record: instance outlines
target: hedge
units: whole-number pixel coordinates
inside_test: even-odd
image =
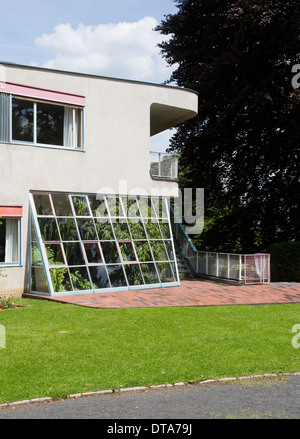
[[[286,281],[289,282],[293,281],[296,282],[300,282],[300,242],[282,242],[278,243],[275,243],[270,246],[269,252],[271,256],[271,282],[282,282]]]

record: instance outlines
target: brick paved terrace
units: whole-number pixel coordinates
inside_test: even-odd
[[[50,300],[82,306],[97,308],[124,308],[157,307],[200,306],[235,305],[273,304],[296,303],[300,303],[300,283],[272,283],[268,285],[242,285],[225,283],[197,278],[182,279],[180,286],[128,291],[87,294],[59,297],[46,297],[26,294],[26,297],[39,297]]]

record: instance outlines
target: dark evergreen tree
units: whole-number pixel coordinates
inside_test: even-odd
[[[174,0],[177,4],[178,12],[165,18],[156,30],[171,37],[160,45],[164,57],[168,63],[177,66],[168,82],[196,90],[199,94],[199,115],[178,128],[171,141],[171,150],[180,153],[181,181],[182,186],[205,188],[205,230],[196,240],[198,247],[214,250],[250,252],[267,250],[270,243],[285,240],[300,240],[300,92],[292,86],[292,67],[300,62],[300,41],[299,34],[300,2],[296,0],[275,1],[249,0]]]

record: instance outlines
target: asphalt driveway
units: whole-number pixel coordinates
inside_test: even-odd
[[[107,421],[103,428],[107,429],[110,425],[117,429],[116,420],[132,420],[131,425],[139,425],[138,420],[150,420],[145,424],[141,424],[140,437],[145,437],[141,434],[146,427],[150,429],[153,424],[157,425],[173,420],[177,423],[201,419],[300,419],[300,376],[284,376],[275,378],[250,379],[230,382],[205,384],[197,384],[174,387],[167,387],[142,391],[134,391],[73,399],[59,401],[29,404],[19,406],[3,408],[0,411],[0,419],[91,419],[114,420],[114,422]]]

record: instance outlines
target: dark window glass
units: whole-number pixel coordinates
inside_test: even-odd
[[[32,276],[31,277],[31,287],[32,291],[49,293],[48,285],[46,276],[43,268],[32,267],[31,272]]]
[[[159,283],[159,279],[156,271],[155,266],[153,263],[149,263],[147,264],[143,264],[142,263],[141,268],[144,278],[146,284],[154,284]]]
[[[131,239],[131,237],[129,231],[128,226],[125,220],[119,219],[113,219],[112,222],[114,230],[116,237],[117,240],[126,240]]]
[[[57,220],[61,236],[62,241],[75,241],[79,240],[76,227],[75,222],[73,218],[58,218]]]
[[[73,286],[73,289],[77,291],[84,290],[90,290],[91,286],[87,270],[85,267],[73,267],[71,268],[70,269],[70,274]]]
[[[84,260],[80,243],[76,242],[69,242],[63,244],[67,262],[68,265],[73,265],[71,266],[78,265],[85,265],[85,261]]]
[[[170,263],[158,263],[157,266],[160,278],[162,283],[175,282],[175,280]]]
[[[37,143],[56,145],[63,146],[63,132],[64,110],[63,106],[49,104],[47,103],[43,103],[37,102]]]
[[[83,196],[82,197],[78,196],[73,196],[72,199],[76,216],[90,216],[90,213],[88,205],[87,198]]]
[[[152,261],[153,259],[149,246],[147,241],[135,241],[134,244],[137,254],[139,262],[143,262]]]
[[[99,238],[99,240],[114,240],[114,237],[111,224],[110,223],[109,219],[104,219],[99,218],[95,219],[95,224],[96,228]]]
[[[0,218],[0,261],[1,263],[5,262],[5,255],[6,237],[6,221]]]
[[[77,222],[81,239],[86,241],[91,240],[96,240],[98,239],[94,225],[94,223],[92,219],[77,219]]]
[[[37,213],[37,215],[45,216],[49,215],[52,216],[53,214],[49,196],[48,194],[33,194],[33,196]]]
[[[119,263],[120,261],[120,257],[118,252],[117,247],[115,242],[102,242],[101,245],[104,258],[106,263]]]
[[[133,285],[131,286],[138,285],[143,285],[144,283],[140,269],[138,264],[129,264],[125,266],[125,270],[129,285]]]
[[[109,280],[107,274],[106,270],[104,266],[90,266],[89,269],[92,281],[93,287],[96,289],[106,288],[110,288]]]
[[[145,232],[144,227],[141,221],[137,220],[130,220],[129,218],[128,222],[129,226],[133,239],[146,239],[146,235]]]
[[[122,256],[123,261],[125,262],[129,262],[136,261],[136,256],[134,252],[133,246],[131,242],[120,242],[119,245]]]
[[[12,139],[27,142],[34,142],[34,125],[33,120],[34,110],[34,106],[33,102],[21,99],[12,98]]]
[[[167,261],[168,259],[168,258],[164,244],[162,241],[150,241],[150,243],[154,257],[155,261]]]
[[[122,267],[122,265],[108,265],[107,267],[112,288],[113,287],[118,287],[127,286],[127,284]]]
[[[67,194],[52,194],[52,200],[54,207],[56,216],[72,216],[72,212],[70,203],[69,198]]]
[[[72,291],[72,287],[69,275],[67,268],[50,268],[50,274],[54,291],[55,292],[68,292]]]
[[[53,218],[38,218],[38,221],[42,238],[42,240],[47,242],[52,241],[58,241],[60,240],[58,231],[55,219]]]
[[[45,248],[48,260],[49,266],[65,265],[64,257],[63,256],[62,249],[60,244],[54,244],[50,243],[52,244],[45,244]]]
[[[89,264],[99,264],[103,263],[103,262],[100,250],[98,243],[84,243],[85,250],[87,258]]]

